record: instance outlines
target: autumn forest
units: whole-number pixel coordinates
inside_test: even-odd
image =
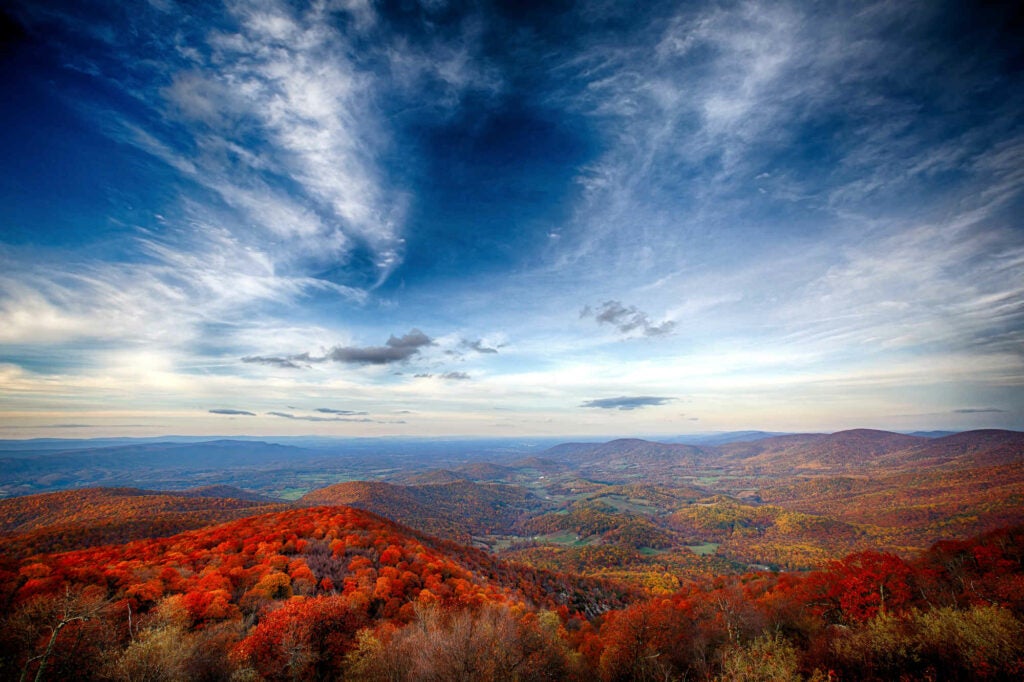
[[[148,443],[19,450],[5,443],[0,506],[0,678],[15,680],[817,680],[1014,680],[1024,675],[1024,436],[1010,430],[910,435],[856,429],[833,434],[753,435],[693,444],[632,440],[511,447],[480,444],[448,449],[433,444],[414,458],[396,448],[378,453],[278,446],[262,443]],[[154,488],[106,484],[142,480]],[[74,471],[85,486],[62,483]]]

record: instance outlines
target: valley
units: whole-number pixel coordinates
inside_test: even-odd
[[[829,434],[781,435],[697,445],[629,439],[592,443],[506,445],[462,443],[448,451],[437,443],[390,445],[390,451],[365,451],[358,447],[302,447],[263,442],[153,443],[60,450],[43,454],[22,451],[6,458],[0,483],[7,492],[59,486],[78,474],[82,483],[113,482],[164,488],[164,492],[101,488],[0,500],[2,546],[73,548],[101,542],[149,537],[290,506],[345,505],[371,511],[420,531],[540,566],[568,566],[583,574],[649,583],[651,573],[674,576],[667,588],[677,587],[679,577],[748,569],[805,570],[850,553],[869,549],[907,555],[940,540],[962,538],[1024,521],[1024,433],[992,430],[926,437],[863,429]],[[36,516],[29,525],[17,521],[32,514],[23,507],[90,508],[95,518]],[[173,490],[185,482],[211,483],[204,487]],[[64,538],[56,545],[42,542],[46,535]]]
[[[981,431],[927,437],[857,429],[833,434],[785,435],[697,445],[631,439],[584,443],[439,451],[435,442],[418,457],[409,443],[388,453],[349,452],[242,441],[131,444],[8,453],[1,483],[8,492],[67,485],[78,472],[83,482],[160,483],[167,489],[87,485],[0,499],[0,598],[5,606],[0,658],[8,668],[38,672],[45,626],[58,613],[97,610],[73,628],[78,642],[71,651],[57,650],[45,679],[57,679],[84,661],[92,679],[124,679],[145,654],[202,679],[290,679],[289,669],[320,679],[408,679],[387,667],[385,651],[414,650],[423,669],[444,670],[451,650],[435,660],[419,636],[458,650],[459,632],[475,632],[478,664],[493,666],[497,636],[523,661],[523,679],[540,679],[550,665],[566,680],[597,674],[601,680],[668,678],[726,679],[731,666],[782,656],[792,679],[886,679],[895,670],[933,674],[941,658],[929,618],[947,618],[946,628],[972,627],[997,638],[1024,631],[1024,433]],[[956,679],[973,679],[990,668],[996,680],[1024,667],[1024,649],[1010,643],[1005,650],[955,660]],[[874,630],[897,617],[912,658],[875,660]],[[190,653],[178,662],[162,645]],[[832,624],[848,629],[838,640]]]

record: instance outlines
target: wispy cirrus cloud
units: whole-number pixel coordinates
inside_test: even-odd
[[[611,35],[595,32],[592,42],[560,62],[559,103],[582,113],[599,129],[606,151],[578,175],[583,192],[574,221],[577,230],[565,229],[553,263],[595,287],[607,280],[631,281],[652,305],[664,306],[695,345],[728,343],[750,348],[799,349],[818,360],[846,363],[854,346],[876,353],[914,352],[943,363],[948,353],[1019,355],[1024,342],[1024,290],[1011,272],[1023,266],[1024,240],[1013,225],[1012,205],[1021,199],[1023,156],[1016,111],[1023,102],[1004,63],[935,48],[949,29],[948,17],[934,6],[869,3],[863,11],[823,14],[811,5],[747,3],[727,7],[697,4],[655,17],[645,29]],[[601,309],[583,312],[627,334],[642,329],[645,321],[620,301],[611,300]],[[991,118],[971,115],[973,95],[948,88],[948,73],[959,73],[992,98]],[[907,74],[914,87],[897,91],[885,85],[893,70]],[[1024,366],[988,376],[987,381],[1017,383]],[[713,298],[713,306],[688,308],[688,300]],[[960,178],[936,193],[936,177]]]
[[[474,41],[408,43],[380,23],[376,8],[358,3],[301,10],[281,1],[271,0],[257,5],[232,2],[185,14],[174,5],[139,8],[132,31],[112,31],[99,17],[66,8],[22,7],[20,16],[34,30],[44,25],[67,64],[117,96],[67,101],[98,132],[149,155],[155,166],[166,165],[168,193],[178,194],[151,223],[130,227],[124,255],[113,262],[83,258],[67,264],[60,276],[21,253],[0,252],[9,280],[0,283],[0,340],[64,344],[83,338],[150,341],[163,328],[180,343],[200,338],[206,319],[236,323],[242,337],[245,319],[271,322],[266,305],[318,296],[337,296],[357,304],[402,261],[405,191],[394,183],[382,158],[389,153],[391,134],[378,106],[387,93],[419,99],[427,93],[426,76],[445,82],[444,106],[455,106],[464,90],[495,89],[500,78],[473,58]],[[248,362],[295,369],[301,362],[251,353]],[[420,77],[396,80],[381,66],[390,63],[403,73],[417,71]],[[78,35],[89,35],[89,51],[76,42]],[[372,55],[352,45],[372,46]],[[144,60],[133,57],[140,48],[147,54]]]
[[[579,175],[587,196],[579,206],[580,250],[616,270],[661,271],[673,261],[679,269],[727,261],[737,267],[805,238],[826,229],[834,240],[857,239],[865,225],[850,225],[851,219],[876,218],[881,210],[921,215],[907,204],[907,190],[920,190],[923,205],[933,200],[923,191],[937,172],[966,172],[974,189],[962,192],[966,200],[993,186],[979,159],[1006,155],[991,145],[1012,123],[1017,102],[996,100],[990,120],[969,116],[971,94],[948,89],[945,74],[965,68],[951,52],[932,48],[933,34],[944,29],[942,13],[928,6],[870,3],[861,10],[830,13],[800,3],[743,3],[727,8],[712,4],[680,7],[669,18],[653,16],[646,29],[622,34],[596,33],[591,44],[563,60],[559,73],[565,76],[559,102],[579,109],[600,128],[608,150]],[[926,103],[965,118],[955,134],[921,113]],[[914,88],[897,92],[883,85],[893,69],[913,74]],[[996,65],[983,65],[966,55],[970,68],[993,69],[984,87],[995,92],[1006,79]],[[767,243],[758,235],[765,224],[772,225],[773,241]],[[819,133],[822,125],[833,126],[826,140]]]
[[[415,404],[420,428],[443,428],[440,413],[471,429],[492,404],[512,412],[569,415],[582,430],[603,428],[601,409],[631,409],[630,422],[657,430],[662,410],[629,400],[659,400],[685,385],[709,429],[742,413],[773,421],[802,411],[848,419],[924,413],[940,428],[955,406],[1008,413],[959,412],[1009,424],[1021,416],[1009,407],[1024,385],[1024,240],[1017,216],[1024,186],[1024,94],[1009,9],[880,0],[833,8],[798,2],[587,3],[530,10],[364,2],[297,4],[282,0],[179,6],[171,2],[143,4],[126,14],[110,3],[16,3],[16,12],[45,54],[9,92],[8,120],[33,119],[7,137],[59,139],[61,144],[12,154],[0,181],[35,186],[33,196],[7,207],[0,251],[0,342],[5,360],[0,405],[17,422],[21,404],[54,408],[68,397],[105,405],[131,381],[156,405],[241,404],[255,394],[278,405],[318,405],[337,395],[382,415]],[[252,413],[284,430],[309,428],[303,418],[366,417],[290,406],[281,414]],[[52,194],[67,188],[69,211],[55,212]],[[66,423],[94,423],[94,415],[70,411]],[[428,337],[413,327],[457,330]],[[929,405],[904,405],[913,394]]]
[[[36,257],[14,247],[0,249],[0,342],[51,345],[95,340],[106,344],[143,342],[169,348],[180,347],[202,336],[204,325],[212,319],[241,330],[267,322],[262,307],[302,298],[316,292],[347,296],[353,290],[311,277],[281,275],[270,260],[242,245],[228,230],[205,223],[202,230],[191,237],[189,249],[180,248],[177,230],[169,228],[161,235],[148,231],[136,231],[126,239],[126,245],[136,247],[144,260],[132,262],[101,262],[74,261],[58,272]]]
[[[313,273],[338,262],[357,249],[365,249],[375,274],[370,283],[384,279],[401,257],[402,193],[389,189],[378,157],[387,139],[372,111],[374,75],[351,59],[351,41],[358,39],[362,27],[370,27],[366,7],[347,33],[324,7],[300,13],[285,3],[269,2],[259,6],[229,3],[220,30],[181,34],[188,44],[167,46],[169,84],[146,100],[155,106],[164,103],[160,114],[178,134],[192,137],[191,154],[179,142],[172,156],[154,130],[125,138],[175,166],[262,230],[261,243],[277,242],[273,257],[287,267]],[[342,10],[354,18],[356,10]]]

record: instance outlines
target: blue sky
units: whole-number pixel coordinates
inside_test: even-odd
[[[1024,53],[1015,3],[874,2],[492,3],[328,1],[150,2],[13,2],[3,19],[0,70],[0,437],[192,434],[454,435],[652,435],[750,428],[777,430],[1024,428]]]

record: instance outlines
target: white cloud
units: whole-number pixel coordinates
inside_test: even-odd
[[[239,33],[213,33],[208,39],[211,56],[187,71],[171,74],[172,84],[162,91],[172,114],[193,133],[199,147],[193,179],[216,192],[227,203],[265,231],[264,239],[284,239],[278,257],[313,268],[344,260],[359,239],[373,251],[378,281],[386,278],[400,257],[403,194],[387,187],[377,159],[387,139],[373,115],[374,81],[370,74],[360,70],[345,53],[352,49],[346,35],[335,29],[325,6],[300,14],[286,6],[271,2],[258,5],[239,3],[229,8],[242,29]],[[254,148],[248,138],[253,136],[260,140]]]
[[[203,398],[203,406],[238,405],[261,415],[303,398],[322,402],[343,395],[364,409],[420,412],[413,429],[486,429],[494,406],[542,430],[540,419],[558,415],[592,430],[606,426],[578,405],[603,396],[681,396],[707,426],[746,415],[834,413],[836,404],[861,417],[883,414],[915,391],[935,403],[964,385],[986,390],[1022,384],[1024,242],[1012,213],[1024,182],[1024,140],[1008,135],[1013,101],[979,121],[923,115],[944,66],[879,29],[914,24],[922,8],[881,3],[819,16],[813,6],[799,3],[677,6],[675,16],[635,32],[580,34],[583,54],[549,53],[555,92],[513,93],[585,121],[581,136],[598,154],[579,174],[571,220],[544,227],[547,259],[538,267],[396,292],[375,323],[366,309],[349,316],[302,308],[325,297],[364,305],[402,260],[409,196],[398,186],[389,98],[409,98],[419,120],[444,121],[471,91],[485,98],[519,86],[482,56],[485,31],[475,14],[448,33],[428,27],[414,40],[386,32],[370,2],[321,2],[305,7],[270,0],[230,4],[226,27],[177,32],[140,68],[157,72],[157,79],[106,81],[138,101],[132,113],[90,112],[105,133],[174,170],[167,191],[181,194],[148,229],[134,228],[125,260],[101,262],[51,251],[59,269],[15,248],[0,252],[0,343],[52,360],[47,370],[0,366],[6,403],[27,395],[38,409],[68,401],[150,400],[163,407]],[[300,371],[239,362],[242,357],[324,356],[331,348],[360,348],[419,325],[436,340],[401,377],[391,368],[315,363]],[[625,301],[605,320],[635,337],[624,343],[576,314],[601,302]],[[893,94],[877,84],[891,73],[905,73],[912,94]],[[672,335],[641,335],[657,328],[641,310],[675,323]],[[663,412],[653,405],[636,424],[657,431]],[[998,405],[986,396],[954,405]],[[103,43],[116,49],[119,37],[107,32]],[[359,267],[371,276],[345,279]]]

